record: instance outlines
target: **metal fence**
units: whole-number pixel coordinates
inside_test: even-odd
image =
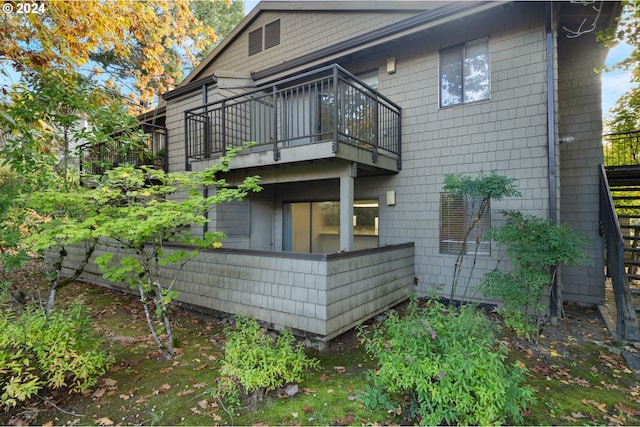
[[[605,167],[634,166],[640,164],[640,131],[633,131],[629,132],[621,132],[608,134],[603,136],[603,143],[604,163]]]
[[[287,79],[238,95],[185,111],[186,158],[190,160],[220,157],[229,149],[242,146],[249,142],[258,148],[273,149],[275,159],[279,161],[279,149],[289,147],[333,140],[335,152],[339,143],[351,144],[376,153],[380,152],[400,158],[400,107],[336,64]]]

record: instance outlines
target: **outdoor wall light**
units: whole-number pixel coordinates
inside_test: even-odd
[[[387,59],[387,73],[392,74],[396,72],[396,58],[394,57],[390,57],[388,58]]]
[[[562,144],[567,143],[571,143],[575,141],[575,137],[573,136],[565,136],[559,138],[559,143]]]
[[[391,191],[387,191],[386,196],[387,205],[390,206],[395,206],[396,202],[396,192],[393,190],[389,190]]]

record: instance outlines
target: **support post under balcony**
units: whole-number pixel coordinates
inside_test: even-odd
[[[340,251],[349,251],[353,249],[353,224],[354,202],[354,179],[357,174],[357,166],[352,162],[347,169],[341,174],[340,179]]]

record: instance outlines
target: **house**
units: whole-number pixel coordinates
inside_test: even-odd
[[[599,233],[599,165],[603,162],[600,77],[593,69],[603,64],[607,50],[596,42],[596,31],[613,25],[620,12],[620,2],[581,2],[262,1],[176,89],[164,94],[161,110],[147,114],[144,123],[164,128],[168,171],[197,171],[214,163],[227,149],[254,142],[234,158],[226,180],[236,182],[248,175],[259,175],[264,190],[244,201],[223,205],[209,212],[209,228],[227,233],[223,248],[202,254],[181,276],[180,299],[186,305],[231,313],[241,311],[279,328],[287,327],[323,343],[406,298],[408,292],[448,294],[464,225],[472,220],[466,201],[442,195],[445,174],[475,175],[492,171],[516,179],[522,197],[492,202],[488,226],[501,223],[500,209],[514,209],[568,223],[588,236],[591,266],[561,269],[558,298],[585,304],[601,304],[604,299],[603,243]],[[497,264],[499,249],[480,234],[469,241],[479,252],[470,287]],[[463,275],[472,271],[470,258],[463,267]],[[460,298],[467,291],[463,285],[455,296]],[[89,271],[84,277],[101,281]]]

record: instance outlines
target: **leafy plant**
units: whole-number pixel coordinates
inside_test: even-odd
[[[240,393],[248,394],[252,393],[259,399],[267,392],[288,383],[298,382],[305,378],[307,368],[317,368],[319,362],[306,356],[302,345],[295,345],[295,339],[289,330],[281,331],[277,338],[272,338],[265,329],[261,328],[256,320],[240,314],[236,314],[236,327],[226,331],[227,341],[218,387],[214,394],[220,398],[224,398],[233,404],[238,402]]]
[[[520,410],[525,408],[534,401],[532,389],[522,386],[524,369],[519,365],[505,365],[506,348],[496,340],[492,323],[471,306],[463,306],[458,310],[448,308],[435,299],[430,299],[424,307],[420,306],[416,297],[412,296],[406,312],[401,316],[391,313],[382,326],[369,329],[363,325],[358,328],[358,334],[368,353],[378,361],[377,370],[370,375],[375,375],[374,389],[367,391],[363,400],[370,404],[387,405],[391,399],[403,401],[410,415],[425,425],[457,424],[476,425],[514,423],[523,422]]]
[[[114,282],[124,282],[139,293],[149,329],[158,348],[167,360],[173,357],[173,336],[170,319],[170,305],[178,293],[172,289],[183,267],[198,254],[200,249],[220,247],[224,234],[218,231],[204,233],[202,237],[196,237],[189,227],[201,226],[207,222],[206,212],[209,207],[233,200],[242,200],[250,191],[260,191],[256,177],[247,177],[241,184],[232,188],[215,175],[228,170],[229,162],[236,149],[221,159],[220,163],[202,172],[170,173],[145,166],[140,169],[132,167],[119,167],[108,171],[101,184],[93,192],[103,195],[105,208],[94,218],[95,232],[106,239],[104,243],[115,242],[109,250],[95,259],[105,279]],[[169,264],[178,265],[177,274],[165,281],[160,273],[160,267]],[[176,249],[168,252],[164,245],[169,242],[189,245],[190,250]],[[155,318],[161,322],[160,334],[155,328],[154,320],[147,303],[150,298],[155,307]],[[216,186],[215,194],[205,197],[201,189]],[[182,197],[178,199],[174,196],[181,193]],[[167,340],[160,340],[163,333]]]
[[[464,257],[467,252],[467,241],[471,235],[481,222],[482,217],[486,215],[489,211],[491,200],[500,200],[506,197],[520,197],[521,193],[515,188],[515,180],[498,174],[493,170],[489,175],[485,175],[482,171],[476,178],[457,174],[451,174],[445,175],[443,189],[448,194],[479,199],[479,203],[473,207],[473,212],[471,212],[473,219],[467,230],[464,230],[464,236],[454,266],[454,271],[452,284],[450,294],[450,301],[453,301],[458,283]],[[475,246],[473,266],[475,267],[478,245]],[[479,230],[477,234],[482,235],[485,230]]]
[[[47,317],[42,309],[28,308],[19,315],[6,309],[0,310],[0,328],[3,332],[0,336],[0,407],[8,408],[28,400],[45,388],[61,389],[66,388],[71,392],[81,391],[96,384],[98,378],[105,373],[112,362],[111,356],[98,349],[101,341],[91,327],[90,320],[86,311],[82,306],[76,305]]]
[[[586,263],[588,259],[583,249],[585,242],[581,235],[566,224],[556,225],[548,219],[513,211],[503,212],[507,219],[504,224],[490,231],[491,238],[500,246],[505,246],[505,254],[512,267],[509,271],[498,270],[502,260],[498,261],[496,268],[486,274],[480,286],[481,290],[485,296],[502,298],[504,306],[498,309],[504,316],[505,324],[515,330],[518,335],[529,339],[538,332],[544,307],[543,297],[550,288],[556,271],[555,267],[560,264],[571,265],[578,265]]]

